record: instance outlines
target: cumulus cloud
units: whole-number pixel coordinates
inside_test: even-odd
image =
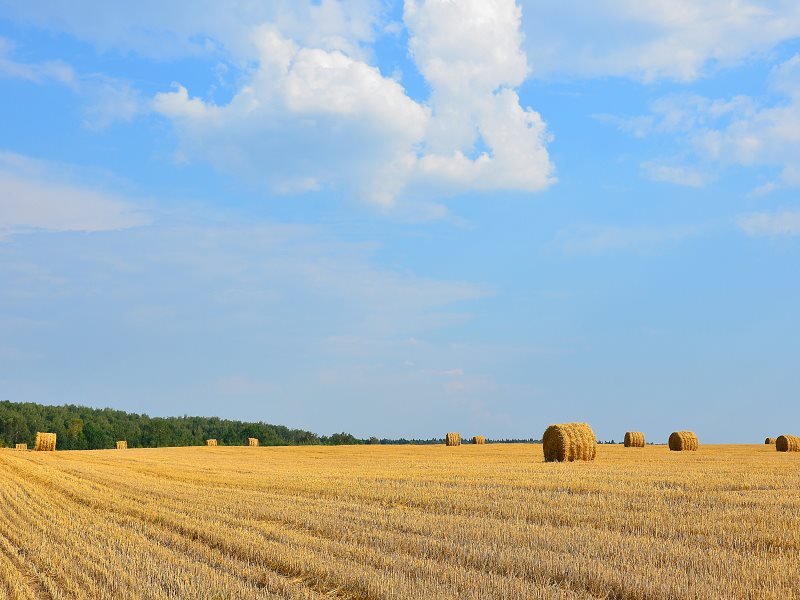
[[[740,229],[748,235],[755,237],[766,236],[770,237],[787,236],[795,236],[800,235],[800,211],[785,210],[771,213],[767,212],[755,213],[743,216],[738,219],[738,225]]]
[[[589,77],[608,76],[630,77],[646,82],[664,79],[688,82],[716,69],[736,65],[754,56],[762,55],[779,43],[800,36],[800,5],[792,0],[625,0],[571,1],[521,0],[526,50],[535,75],[546,77],[583,76]]]
[[[410,1],[405,4],[405,20],[410,33],[410,51],[433,91],[428,103],[411,99],[400,83],[342,47],[337,49],[311,46],[286,34],[274,23],[252,29],[253,44],[258,50],[258,66],[228,104],[218,106],[192,95],[183,87],[156,95],[152,104],[155,111],[172,120],[180,137],[182,156],[206,161],[224,171],[267,185],[272,191],[287,192],[332,189],[387,208],[405,191],[412,195],[450,194],[465,190],[541,190],[554,181],[546,144],[549,136],[539,113],[521,106],[514,88],[524,81],[528,66],[520,45],[519,10],[512,0],[456,3],[431,0],[422,4]]]
[[[97,231],[122,229],[144,224],[147,220],[132,203],[114,195],[78,183],[64,173],[64,169],[56,165],[10,153],[0,153],[0,231],[10,232],[30,228],[54,231]]]

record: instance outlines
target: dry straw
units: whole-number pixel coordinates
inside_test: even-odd
[[[776,443],[776,438],[770,437],[766,437],[764,443],[767,445],[775,445]]]
[[[206,445],[209,446],[218,446],[218,444],[217,439],[207,439],[206,441]]]
[[[800,452],[800,437],[791,435],[781,435],[776,440],[776,450],[782,452]]]
[[[669,438],[668,444],[671,451],[696,451],[700,445],[696,434],[690,431],[678,431],[672,433]]]
[[[121,440],[116,442],[116,449],[127,449],[128,447],[127,441],[123,440]]]
[[[643,432],[636,432],[630,431],[625,433],[624,440],[624,447],[645,447],[645,437]]]
[[[545,462],[569,462],[577,460],[592,461],[596,458],[597,441],[592,429],[587,423],[568,423],[551,425],[545,430],[543,437],[543,447]]]
[[[472,443],[478,445],[484,445],[486,444],[485,437],[483,436],[474,436],[472,439]]]
[[[455,432],[447,432],[445,440],[446,442],[446,446],[461,446],[461,437],[459,433]]]
[[[37,432],[34,449],[37,451],[56,451],[56,433],[49,433]]]
[[[256,438],[248,438],[248,446],[253,447],[258,447],[259,445],[259,440]]]
[[[16,450],[25,451],[28,449],[27,443],[18,443],[14,446]]]

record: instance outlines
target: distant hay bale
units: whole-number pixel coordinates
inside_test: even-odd
[[[34,451],[56,451],[56,433],[51,433],[37,432],[36,437]]]
[[[770,437],[766,437],[764,443],[767,445],[775,445],[776,443],[776,438]]]
[[[219,445],[218,444],[217,439],[207,439],[206,442],[206,446],[212,447],[211,446],[215,447]]]
[[[777,451],[784,452],[800,452],[800,437],[791,435],[782,435],[777,438],[775,443]]]
[[[127,449],[128,447],[127,441],[123,440],[121,440],[116,442],[116,449]]]
[[[15,450],[22,451],[27,451],[28,448],[27,443],[17,443],[15,446]]]
[[[481,435],[477,436],[473,436],[472,441],[473,444],[480,445],[484,445],[486,444],[485,437]]]
[[[459,433],[455,432],[447,432],[445,440],[446,442],[446,446],[461,446],[461,437]]]
[[[597,442],[595,435],[591,427],[586,423],[568,423],[551,425],[545,430],[543,437],[543,448],[545,462],[569,462],[577,460],[588,461],[594,460],[596,456]]]
[[[645,447],[645,437],[643,432],[636,432],[630,431],[625,433],[624,440],[624,447]]]
[[[668,444],[671,451],[696,451],[700,445],[696,434],[690,431],[678,431],[672,433],[669,438]]]
[[[253,447],[258,447],[259,445],[259,440],[256,438],[248,438],[248,446]]]

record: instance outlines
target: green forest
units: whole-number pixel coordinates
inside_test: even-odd
[[[26,443],[32,448],[37,431],[56,433],[58,450],[70,450],[114,448],[116,440],[127,440],[129,447],[158,447],[204,445],[206,439],[217,438],[219,445],[245,445],[248,437],[257,437],[262,445],[308,445],[317,444],[330,445],[370,443],[370,440],[360,440],[347,433],[320,436],[312,432],[259,422],[253,423],[209,417],[182,416],[162,418],[110,409],[99,409],[73,405],[49,406],[32,403],[18,403],[0,400],[0,447],[12,447],[17,443]]]

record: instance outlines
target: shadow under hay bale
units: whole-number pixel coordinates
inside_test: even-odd
[[[51,433],[37,432],[34,449],[36,451],[56,451],[56,433]]]
[[[625,433],[624,442],[624,447],[645,447],[645,437],[643,432],[636,432],[630,431]]]
[[[782,452],[800,452],[800,437],[791,435],[782,435],[776,438],[776,450]]]
[[[445,440],[446,446],[461,446],[461,437],[459,433],[455,432],[447,432]]]
[[[543,437],[543,448],[545,462],[569,462],[578,460],[585,461],[592,461],[596,458],[597,441],[592,429],[587,423],[567,423],[551,425],[545,430]]]
[[[672,433],[669,438],[668,444],[670,451],[696,451],[699,447],[699,441],[695,433],[688,431],[678,431]]]

